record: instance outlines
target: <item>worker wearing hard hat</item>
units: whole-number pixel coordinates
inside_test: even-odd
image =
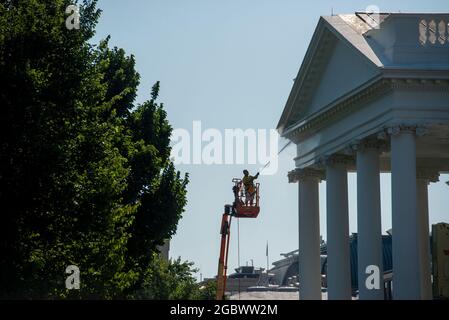
[[[243,170],[244,178],[243,176],[242,182],[245,188],[245,205],[248,205],[248,201],[252,207],[254,199],[254,196],[256,192],[256,191],[254,183],[254,180],[258,178],[259,174],[258,172],[255,176],[250,176],[248,170]]]

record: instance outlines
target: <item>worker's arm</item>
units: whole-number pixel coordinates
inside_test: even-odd
[[[259,171],[255,176],[250,176],[251,182],[256,179],[257,179],[259,175]]]

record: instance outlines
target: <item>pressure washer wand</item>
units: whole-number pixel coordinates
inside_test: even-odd
[[[292,142],[293,141],[289,141],[286,145],[285,144],[277,154],[278,155],[286,149]],[[260,172],[264,170],[271,162],[271,160],[267,162],[259,171]]]

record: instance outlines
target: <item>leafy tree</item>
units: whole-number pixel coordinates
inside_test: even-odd
[[[199,299],[202,300],[215,300],[216,298],[217,282],[213,280],[209,280],[211,281],[207,281],[204,285],[199,288]]]
[[[153,87],[151,100],[138,106],[134,105],[139,79],[133,56],[127,56],[122,49],[108,47],[108,39],[95,46],[90,44],[100,12],[96,7],[96,1],[84,1],[81,6],[81,30],[68,30],[65,26],[65,9],[72,1],[64,0],[1,0],[0,5],[0,124],[3,132],[0,136],[0,203],[1,207],[0,242],[0,298],[55,298],[59,297],[92,298],[132,297],[147,281],[148,271],[153,264],[156,247],[175,233],[185,205],[187,177],[181,177],[169,159],[169,139],[171,131],[163,105],[156,102],[159,90],[159,82]],[[69,291],[65,289],[65,268],[72,264],[79,266],[81,273],[81,291]]]
[[[138,298],[160,300],[176,300],[199,299],[200,295],[199,286],[192,274],[198,270],[193,267],[193,263],[189,262],[182,262],[181,259],[166,261],[155,254],[150,265],[145,274],[142,289],[138,291],[136,297]]]

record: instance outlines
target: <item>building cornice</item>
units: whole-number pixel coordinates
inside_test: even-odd
[[[322,112],[313,115],[303,120],[299,123],[285,130],[283,136],[297,143],[300,138],[325,126],[341,118],[366,104],[369,101],[386,94],[388,92],[397,89],[414,89],[418,88],[427,90],[432,89],[449,91],[449,79],[422,79],[392,78],[383,78],[354,93],[330,104],[324,108]]]
[[[365,102],[371,98],[391,90],[391,86],[389,81],[385,79],[382,79],[369,86],[348,97],[344,97],[335,102],[332,103],[325,107],[322,112],[315,114],[310,117],[305,119],[300,123],[286,130],[285,137],[291,140],[295,141],[306,132],[317,130],[319,129],[352,111],[357,106]]]

